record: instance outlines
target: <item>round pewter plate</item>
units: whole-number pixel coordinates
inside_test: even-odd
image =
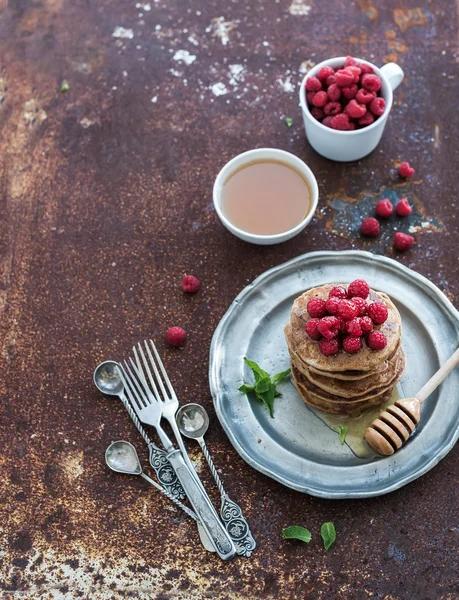
[[[219,324],[213,336],[210,354],[210,385],[218,418],[234,447],[249,465],[287,486],[299,491],[326,498],[354,498],[373,497],[398,489],[429,471],[451,450],[459,435],[459,368],[455,369],[423,405],[420,426],[402,449],[390,457],[371,456],[358,458],[346,444],[340,445],[337,433],[333,431],[305,405],[291,383],[280,384],[283,396],[275,401],[273,420],[263,405],[237,391],[242,382],[252,382],[252,372],[243,364],[244,355],[253,360],[272,375],[289,367],[289,359],[283,329],[288,320],[294,299],[309,288],[327,283],[351,281],[363,277],[373,289],[388,293],[400,311],[403,324],[402,344],[407,358],[406,371],[400,384],[400,394],[405,397],[413,396],[459,346],[459,313],[438,288],[422,276],[389,258],[358,251],[324,252],[303,255],[264,273],[238,295]]]

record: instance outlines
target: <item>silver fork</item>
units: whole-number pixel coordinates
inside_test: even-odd
[[[233,558],[236,552],[235,547],[197,476],[188,466],[179,450],[174,447],[170,439],[162,428],[160,422],[162,413],[161,406],[146,385],[134,362],[130,359],[132,369],[126,361],[124,367],[119,364],[120,375],[131,403],[137,415],[142,422],[155,427],[162,444],[167,452],[167,458],[172,465],[182,485],[193,508],[220,557],[225,560]]]

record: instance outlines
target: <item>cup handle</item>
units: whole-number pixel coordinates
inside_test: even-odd
[[[393,91],[396,89],[402,81],[404,77],[404,73],[402,69],[398,64],[392,62],[386,64],[380,68],[381,71],[385,76],[389,82],[390,85]]]

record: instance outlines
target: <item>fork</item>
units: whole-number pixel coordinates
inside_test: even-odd
[[[167,452],[167,458],[172,465],[184,489],[193,508],[220,557],[224,560],[232,559],[237,551],[196,474],[189,467],[179,449],[175,448],[168,436],[162,428],[160,423],[162,414],[161,406],[149,389],[132,359],[130,358],[132,369],[126,361],[124,365],[118,364],[120,375],[132,406],[140,420],[144,423],[155,427],[162,444]]]

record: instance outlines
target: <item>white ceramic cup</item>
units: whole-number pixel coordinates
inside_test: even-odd
[[[299,158],[288,152],[273,148],[261,148],[245,152],[231,159],[220,171],[213,186],[213,202],[218,216],[225,227],[236,236],[243,240],[254,244],[263,245],[277,244],[291,239],[304,229],[311,220],[317,207],[318,201],[318,187],[316,179],[309,167]],[[222,209],[222,190],[225,183],[233,173],[245,165],[254,162],[264,160],[274,160],[290,166],[302,175],[307,182],[310,193],[310,206],[308,212],[302,221],[292,229],[278,234],[268,235],[254,234],[238,228],[227,218]]]
[[[319,63],[306,74],[301,84],[300,91],[300,104],[302,111],[305,130],[309,142],[316,152],[331,160],[342,162],[356,161],[370,154],[377,146],[383,133],[385,125],[393,103],[393,92],[399,85],[404,77],[403,70],[395,63],[389,63],[380,68],[367,61],[356,58],[357,62],[366,64],[372,67],[375,74],[381,78],[381,88],[380,93],[386,103],[385,112],[374,123],[361,129],[350,131],[335,130],[323,125],[312,116],[307,104],[305,84],[308,77],[316,76],[322,67],[329,66],[333,68],[344,67],[345,57],[337,57]]]

